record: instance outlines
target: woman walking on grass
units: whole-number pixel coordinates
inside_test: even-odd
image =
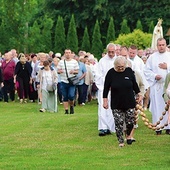
[[[44,61],[43,64],[44,67],[40,69],[37,78],[38,82],[38,86],[37,87],[39,88],[42,98],[42,108],[38,111],[43,112],[48,111],[53,112],[57,112],[57,88],[56,90],[57,82],[58,80],[57,75],[55,71],[50,65],[49,61]],[[52,89],[49,89],[50,88]]]
[[[18,59],[19,57],[19,61],[16,65],[15,70],[14,83],[18,82],[18,95],[20,99],[20,103],[27,103],[27,99],[29,94],[30,85],[32,82],[31,74],[32,72],[32,68],[30,64],[27,60],[24,54],[22,53],[20,53]]]
[[[130,135],[132,130],[134,126],[134,112],[136,104],[135,95],[138,97],[138,102],[142,101],[142,97],[139,92],[140,92],[139,88],[136,81],[134,73],[131,68],[127,68],[127,62],[126,58],[122,57],[117,57],[114,62],[114,68],[110,69],[107,74],[105,79],[103,97],[103,107],[107,110],[109,105],[107,97],[110,90],[111,90],[111,107],[113,115],[115,122],[115,128],[117,137],[119,142],[119,146],[122,147],[124,146],[123,129],[124,123],[126,124],[126,128],[127,144],[132,144],[131,136]]]

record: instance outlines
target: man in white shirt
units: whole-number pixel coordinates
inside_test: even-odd
[[[131,45],[128,50],[129,50],[129,59],[133,62],[132,69],[135,71],[139,72],[141,75],[143,80],[144,86],[145,84],[145,89],[148,89],[148,82],[147,82],[145,77],[144,74],[143,69],[144,71],[144,66],[145,66],[143,61],[137,54],[138,50],[136,46],[135,45]]]

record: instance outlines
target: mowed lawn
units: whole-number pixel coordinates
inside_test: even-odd
[[[166,135],[164,131],[160,136],[155,135],[154,131],[147,128],[140,117],[139,122],[139,127],[135,132],[136,143],[131,144],[119,149],[116,135],[114,134],[103,137],[98,137],[97,122],[97,100],[85,106],[75,106],[75,115],[65,115],[63,108],[60,104],[58,113],[41,113],[38,111],[39,107],[37,103],[20,104],[17,100],[15,103],[10,102],[6,104],[7,103],[0,102],[0,170],[70,170],[138,170],[170,170],[170,135]],[[147,110],[146,114],[151,121],[151,114]]]

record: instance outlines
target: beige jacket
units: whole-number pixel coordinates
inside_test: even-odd
[[[44,69],[40,69],[37,76],[38,83],[40,84],[40,92],[42,89],[43,75],[43,73]],[[53,69],[51,69],[52,77],[53,83],[58,83],[58,79],[56,71]]]
[[[85,82],[86,85],[90,85],[92,83],[94,79],[91,68],[89,65],[85,64],[86,69]]]

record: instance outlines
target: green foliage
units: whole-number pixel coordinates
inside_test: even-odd
[[[140,19],[143,25],[143,28],[146,33],[148,30],[148,26],[151,21],[155,21],[153,22],[156,23],[158,18],[163,18],[164,21],[163,22],[165,32],[168,28],[170,24],[170,19],[169,21],[170,16],[169,9],[170,4],[169,1],[165,0],[157,1],[159,0],[153,1],[144,0],[140,1],[136,1],[122,0],[120,4],[120,8],[117,9],[120,11],[121,11],[120,16],[126,16],[126,17],[128,20],[128,22],[131,26],[131,30],[135,29],[136,23],[137,20]]]
[[[0,28],[1,32],[0,39],[1,37],[0,47],[2,51],[6,49],[16,48],[19,51],[23,51],[29,52],[27,49],[30,45],[28,40],[29,36],[28,32],[33,25],[34,21],[38,21],[38,25],[43,25],[43,21],[41,18],[45,17],[45,15],[49,16],[54,22],[56,25],[58,16],[62,16],[64,24],[66,30],[68,30],[69,24],[72,15],[73,13],[76,21],[76,29],[79,41],[83,39],[83,35],[86,25],[88,28],[88,32],[90,37],[92,37],[94,24],[97,18],[100,25],[101,39],[103,44],[107,43],[107,38],[108,24],[111,16],[116,16],[116,20],[114,20],[115,32],[115,36],[118,37],[119,33],[131,33],[125,29],[121,27],[122,17],[127,19],[128,26],[132,31],[137,28],[142,29],[137,26],[137,21],[140,19],[143,30],[146,33],[149,29],[149,33],[153,33],[154,22],[156,25],[158,17],[163,19],[163,24],[162,24],[164,33],[167,32],[170,24],[169,1],[165,0],[160,1],[156,0],[155,2],[146,0],[139,1],[119,0],[120,1],[107,0],[89,1],[83,0],[79,1],[75,0],[22,0],[0,0]],[[51,31],[52,39],[52,44],[56,45],[55,44],[55,39],[53,35],[55,35],[55,31],[54,27]],[[43,27],[40,27],[42,32]],[[45,44],[46,47],[50,44]],[[149,25],[153,22],[152,26]],[[3,32],[5,29],[5,33]]]
[[[112,41],[115,41],[115,29],[113,19],[113,17],[110,17],[110,20],[107,32],[106,43],[106,45]]]
[[[84,34],[83,36],[81,50],[83,50],[89,52],[90,52],[91,47],[89,34],[88,33],[88,29],[89,28],[85,27]]]
[[[95,57],[99,59],[101,58],[101,55],[103,51],[103,45],[101,40],[101,36],[99,24],[98,20],[96,20],[96,21],[93,32],[92,39],[92,47],[91,49],[92,55],[93,53]]]
[[[121,28],[120,33],[122,34],[126,34],[130,33],[130,28],[128,26],[126,18],[125,20],[124,18],[121,24]]]
[[[140,49],[144,49],[150,47],[152,38],[152,34],[145,33],[140,30],[134,30],[133,32],[125,35],[126,34],[123,34],[119,35],[119,36],[115,42],[114,40],[114,43],[126,46],[128,47],[133,44],[137,46]]]
[[[27,45],[29,44],[28,39],[28,29],[29,23],[33,16],[38,10],[37,5],[37,0],[28,0],[22,1],[12,0],[1,0],[1,12],[0,19],[1,31],[5,30],[6,33],[1,36],[2,39],[1,40],[0,47],[2,47],[2,50],[10,50],[11,48],[15,48],[19,51],[18,52],[24,51],[27,52]]]
[[[8,37],[8,33],[5,31],[7,30],[5,25],[4,24],[3,20],[0,26],[0,41],[1,39],[0,44],[0,52],[3,53],[7,50],[11,49],[10,48],[7,37]]]
[[[149,24],[149,28],[148,33],[151,33],[152,34],[154,30],[154,24],[152,20]]]
[[[42,43],[44,47],[44,49],[42,49],[43,51],[48,53],[48,52],[52,50],[52,38],[51,36],[53,24],[53,20],[50,18],[49,18],[45,15],[46,16],[42,19],[41,24],[42,22],[41,28],[42,26]]]
[[[136,26],[136,29],[138,29],[142,31],[143,31],[143,27],[141,21],[138,19]]]
[[[72,50],[73,52],[77,53],[78,51],[78,39],[77,35],[76,26],[75,22],[74,15],[72,15],[69,26],[68,30],[67,39],[67,43],[66,47],[67,46],[66,48],[68,48]]]
[[[45,48],[45,44],[41,43],[43,42],[43,38],[41,32],[40,26],[36,20],[31,28],[30,26],[29,33],[29,41],[28,39],[29,45],[28,44],[29,50],[29,52],[33,52],[36,53],[41,51],[45,52],[42,50]]]
[[[54,45],[55,43],[54,51],[57,52],[61,53],[61,55],[64,51],[66,47],[66,40],[65,29],[63,19],[61,16],[58,16],[57,22],[55,30],[55,36]]]

